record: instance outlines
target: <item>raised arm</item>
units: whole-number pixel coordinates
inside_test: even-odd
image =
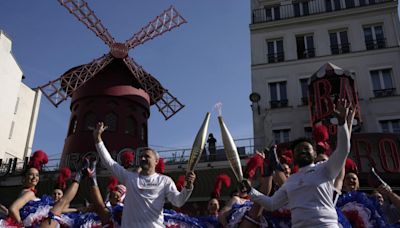
[[[171,178],[168,178],[168,182],[166,186],[166,194],[167,198],[174,206],[179,207],[183,206],[184,204],[189,198],[192,192],[193,188],[193,184],[195,179],[195,175],[193,172],[189,172],[186,176],[186,183],[184,187],[181,192],[178,191],[175,184],[174,183]]]
[[[99,122],[96,127],[96,128],[93,132],[93,136],[95,141],[96,147],[96,149],[101,159],[102,164],[116,176],[119,180],[120,181],[125,184],[125,175],[127,171],[120,165],[114,160],[113,160],[103,142],[102,137],[102,133],[107,129],[107,125],[105,127],[103,122]]]
[[[326,174],[329,179],[335,179],[339,174],[341,170],[345,163],[345,161],[350,151],[350,135],[347,123],[347,119],[350,119],[350,125],[352,124],[353,118],[348,118],[349,115],[354,115],[349,111],[350,107],[350,103],[349,105],[345,99],[340,99],[337,104],[334,111],[336,117],[338,121],[337,134],[337,145],[335,150],[328,160],[324,165],[326,170]]]

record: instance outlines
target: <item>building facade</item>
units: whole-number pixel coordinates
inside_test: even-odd
[[[34,90],[30,88],[22,82],[23,77],[23,73],[12,53],[12,41],[4,32],[0,30],[0,76],[1,80],[0,87],[0,106],[0,125],[2,129],[0,132],[0,158],[4,164],[10,159],[24,160],[24,157],[30,156],[39,108],[40,103],[41,93],[39,90]]]
[[[312,131],[308,104],[308,78],[324,64],[330,62],[353,73],[357,89],[363,123],[359,132],[387,132],[400,133],[400,59],[400,27],[396,0],[320,0],[296,1],[292,0],[280,1],[251,0],[252,22],[250,26],[251,40],[251,49],[252,93],[256,95],[257,99],[252,99],[255,145],[262,146],[290,141],[299,137],[310,136]]]

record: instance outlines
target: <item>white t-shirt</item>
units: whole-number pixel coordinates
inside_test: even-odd
[[[187,200],[190,197],[192,190],[184,188],[180,193],[176,188],[176,185],[170,177],[156,173],[147,177],[136,172],[129,172],[112,159],[103,142],[100,143],[96,144],[96,148],[101,158],[103,164],[118,178],[121,183],[125,185],[127,189],[122,218],[122,228],[147,227],[164,227],[163,222],[163,207],[166,199],[171,202],[174,206],[181,207]]]
[[[350,149],[349,133],[347,127],[339,126],[337,132],[338,144],[336,149],[328,161],[310,165],[303,167],[296,173],[290,176],[284,184],[276,191],[272,197],[266,196],[254,189],[250,191],[251,200],[259,204],[270,211],[278,209],[287,203],[291,211],[291,217],[292,227],[338,227],[338,219],[333,200],[334,180],[342,169]]]

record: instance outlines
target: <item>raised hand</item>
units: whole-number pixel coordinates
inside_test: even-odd
[[[340,126],[345,124],[348,118],[350,112],[349,111],[351,104],[346,101],[348,100],[344,99],[339,99],[334,107],[334,114],[338,121],[338,125],[340,125]]]
[[[97,182],[96,167],[97,161],[95,160],[90,163],[90,167],[87,168],[88,177],[90,178],[90,182],[92,186],[98,186]]]
[[[98,143],[102,141],[101,136],[104,131],[109,127],[107,126],[105,126],[103,122],[98,122],[95,129],[94,128],[93,135],[94,139],[96,143]]]
[[[193,189],[195,178],[196,180],[196,176],[194,172],[192,170],[190,173],[189,171],[186,175],[185,180],[186,181],[185,188],[189,189]]]

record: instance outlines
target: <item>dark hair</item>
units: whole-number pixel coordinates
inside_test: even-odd
[[[304,137],[300,137],[302,138],[298,138],[291,143],[290,148],[293,152],[294,154],[294,150],[297,145],[301,143],[306,142],[312,145],[313,148],[315,148],[315,143],[312,139]]]

